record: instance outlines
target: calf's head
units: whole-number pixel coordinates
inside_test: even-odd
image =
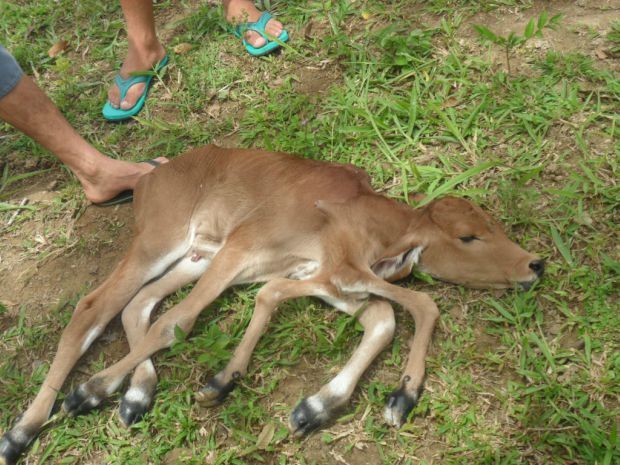
[[[406,234],[388,250],[384,258],[374,265],[373,269],[380,272],[386,279],[398,279],[405,275],[416,261],[419,269],[441,280],[476,288],[506,288],[518,285],[527,290],[544,273],[544,262],[535,255],[529,253],[508,238],[499,224],[478,206],[462,198],[446,197],[434,201],[414,211],[413,219]],[[409,263],[408,270],[402,270],[405,263]],[[384,272],[391,269],[394,273]]]

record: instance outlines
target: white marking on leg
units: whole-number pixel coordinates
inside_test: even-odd
[[[10,437],[16,442],[20,443],[24,443],[29,442],[29,435],[26,434],[22,429],[22,428],[17,427],[10,431]]]
[[[354,378],[351,368],[345,368],[334,378],[329,382],[327,386],[331,395],[340,398],[344,397],[348,397],[348,395],[354,386],[356,380]]]
[[[324,405],[318,394],[317,394],[307,398],[308,407],[309,406],[310,407],[312,411],[318,414],[324,413]]]
[[[103,326],[96,326],[89,331],[84,340],[81,347],[80,352],[83,355],[90,346],[102,332],[104,328]]]
[[[382,321],[378,323],[372,328],[372,332],[371,336],[374,338],[387,334],[393,334],[395,330],[395,321],[393,318],[389,318]]]
[[[129,402],[134,402],[144,404],[148,403],[149,399],[146,393],[141,389],[137,387],[132,387],[124,394],[124,399]]]
[[[124,378],[124,376],[122,376],[116,379],[115,379],[108,383],[108,386],[107,386],[105,391],[107,395],[110,395],[116,391],[122,382]]]
[[[159,301],[159,300],[154,298],[148,300],[142,310],[141,315],[141,321],[142,323],[147,322],[150,320],[150,316],[155,306]]]
[[[316,293],[312,295],[314,295],[335,308],[341,311],[350,315],[354,315],[357,311],[364,303],[363,301],[351,300],[342,300],[326,294],[320,294]]]
[[[186,254],[191,246],[191,241],[186,241],[178,247],[161,258],[152,265],[148,271],[147,280],[153,279],[159,276],[166,271],[166,269],[180,257]]]
[[[151,360],[147,358],[142,364],[143,369],[145,370],[147,375],[151,376],[155,376],[156,375],[156,371],[154,366]]]

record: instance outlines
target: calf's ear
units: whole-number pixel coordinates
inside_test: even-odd
[[[374,274],[383,279],[390,281],[401,279],[408,275],[418,260],[422,249],[419,238],[415,234],[409,233],[402,237],[400,240],[388,247],[382,257],[370,266]]]

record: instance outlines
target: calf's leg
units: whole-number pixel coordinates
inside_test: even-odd
[[[188,256],[176,264],[172,269],[159,279],[146,285],[132,300],[124,310],[122,316],[123,324],[128,340],[131,349],[137,348],[149,330],[151,313],[160,301],[183,286],[198,279],[206,270],[210,263],[210,259],[202,258],[197,261]],[[128,426],[140,420],[151,405],[157,384],[157,375],[153,364],[150,358],[140,363],[136,368],[132,376],[130,384],[121,401],[119,412],[120,417],[124,424]]]
[[[423,387],[425,372],[425,361],[434,328],[439,315],[438,308],[429,295],[396,286],[381,280],[371,275],[368,280],[368,291],[398,303],[404,307],[413,317],[415,322],[415,333],[412,341],[407,365],[401,380],[401,386],[390,394],[384,412],[384,417],[388,424],[399,427],[407,420],[408,415],[417,403]]]
[[[289,419],[289,427],[295,435],[304,435],[333,419],[335,412],[348,401],[361,376],[377,356],[392,340],[395,328],[394,312],[390,304],[382,300],[376,300],[370,302],[358,318],[364,329],[364,334],[361,342],[344,368],[329,383],[325,385],[315,394],[302,400],[293,410]]]
[[[331,298],[336,292],[335,286],[321,281],[313,280],[305,280],[301,281],[279,278],[271,281],[261,288],[256,297],[255,308],[250,323],[239,345],[235,350],[233,356],[225,368],[207,382],[206,386],[196,394],[196,398],[199,403],[209,406],[214,405],[224,400],[227,395],[234,387],[236,380],[247,373],[247,369],[251,356],[258,341],[268,324],[273,313],[281,302],[297,297],[308,296]]]
[[[222,249],[214,258],[207,270],[190,293],[185,299],[165,313],[154,323],[150,327],[140,342],[130,349],[129,353],[118,362],[91,377],[87,382],[80,385],[70,397],[76,396],[80,398],[86,395],[97,404],[114,392],[120,385],[125,377],[137,366],[156,352],[171,345],[175,340],[175,330],[178,326],[184,333],[190,332],[200,312],[205,308],[227,288],[244,266],[247,258],[246,253],[230,247]]]
[[[0,438],[0,465],[13,464],[37,434],[44,422],[48,419],[57,395],[70,371],[114,316],[118,314],[143,285],[163,271],[178,258],[172,253],[164,254],[162,249],[153,244],[147,249],[142,239],[139,235],[132,244],[128,253],[114,271],[101,286],[80,300],[67,327],[63,332],[55,355],[48,373],[38,394],[28,408],[10,430]]]

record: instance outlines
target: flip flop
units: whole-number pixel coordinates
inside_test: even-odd
[[[127,109],[115,108],[107,101],[102,109],[102,113],[105,119],[111,121],[121,121],[130,118],[140,112],[143,107],[146,100],[151,82],[154,76],[164,68],[168,64],[169,58],[167,54],[163,59],[156,64],[153,71],[130,77],[126,79],[117,74],[115,78],[115,82],[120,91],[120,102],[124,99],[130,87],[138,83],[146,83],[145,88],[142,94],[132,108]]]
[[[92,204],[99,207],[108,207],[126,203],[133,201],[133,190],[129,189],[121,192],[111,199],[103,202],[97,203]],[[147,159],[145,160],[140,160],[139,163],[147,163],[155,167],[161,166],[161,163],[154,159]]]
[[[243,44],[248,52],[249,53],[254,56],[262,56],[270,53],[280,47],[279,43],[273,40],[270,40],[265,30],[267,24],[270,19],[272,19],[272,15],[268,12],[263,12],[258,21],[254,22],[243,23],[236,26],[232,31],[235,36],[242,39]],[[260,34],[267,42],[261,47],[255,48],[244,39],[244,33],[249,30],[254,31]],[[277,38],[279,42],[287,42],[289,38],[287,31],[283,30]]]

